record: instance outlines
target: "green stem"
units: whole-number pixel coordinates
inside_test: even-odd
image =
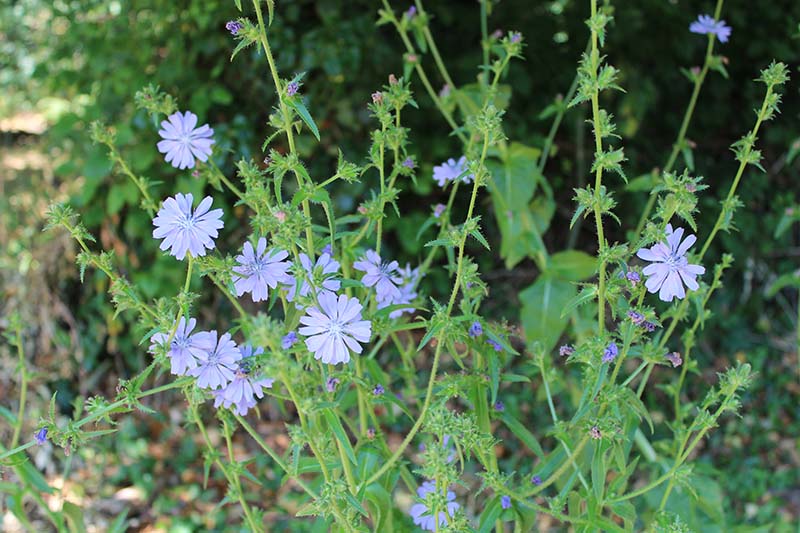
[[[423,35],[431,51],[436,64],[442,77],[452,90],[457,89],[442,59],[437,46],[430,31],[429,26],[426,24],[423,28]],[[415,0],[415,3],[420,15],[424,17],[428,17],[421,0]]]
[[[21,375],[20,380],[20,392],[18,413],[10,446],[11,448],[15,448],[18,444],[24,420],[28,385],[28,377],[27,368],[25,363],[24,350],[23,346],[21,324],[17,321],[15,335],[15,342],[18,355],[20,371]]]
[[[715,34],[711,32],[708,36],[708,41],[704,63],[698,76],[696,77],[692,94],[683,118],[681,126],[678,135],[666,164],[665,164],[663,172],[667,173],[671,171],[683,146],[684,140],[690,124],[701,89],[709,69],[713,56],[713,51],[715,40]],[[639,220],[635,230],[635,235],[640,236],[645,224],[655,204],[657,198],[657,194],[651,194]],[[724,0],[718,0],[714,16],[718,21]]]
[[[284,127],[291,154],[296,155],[296,151],[289,110],[284,101],[284,96],[275,62],[269,45],[260,4],[260,0],[253,0],[259,28],[259,37],[267,59],[276,90],[276,94],[279,100],[279,106],[281,114],[284,119]],[[311,219],[309,203],[308,199],[303,199],[301,203],[304,215],[307,219],[309,223],[305,229],[307,252],[308,256],[313,259],[315,252],[313,244],[313,236],[311,226]],[[299,187],[303,187],[303,179],[300,173],[294,171]]]
[[[594,197],[594,215],[598,241],[598,255],[600,259],[598,282],[598,330],[601,337],[605,331],[605,318],[606,262],[604,257],[605,247],[605,242],[602,218],[601,197],[602,177],[603,169],[599,164],[595,174]],[[596,156],[602,153],[602,133],[600,129],[601,124],[599,102],[599,92],[596,88],[591,97],[591,102]],[[596,75],[599,65],[599,59],[598,36],[596,30],[592,29],[591,36],[591,58],[593,71]],[[591,0],[591,18],[595,17],[597,13],[597,0]]]

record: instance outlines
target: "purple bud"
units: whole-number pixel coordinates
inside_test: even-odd
[[[332,247],[330,243],[327,243],[323,248],[321,253],[323,254],[327,254],[332,255]]]
[[[379,91],[377,91],[371,94],[373,104],[379,104],[383,102],[383,94]]]
[[[674,368],[681,366],[683,362],[680,353],[676,352],[672,352],[667,354],[666,354],[665,358],[672,364]]]
[[[442,88],[439,93],[439,97],[441,98],[445,98],[450,95],[451,89],[449,85],[450,84],[444,84]]]
[[[367,438],[371,440],[375,438],[375,429],[373,428],[368,428],[367,433]]]
[[[611,341],[604,351],[604,354],[602,358],[602,362],[605,363],[613,362],[616,358],[618,354],[618,348],[615,342]]]
[[[326,390],[331,393],[335,392],[336,389],[340,381],[338,378],[332,377],[328,377],[326,381]]]
[[[433,210],[433,214],[435,218],[439,218],[443,213],[447,207],[443,204],[440,203],[435,205]]]
[[[417,10],[415,6],[410,6],[406,12],[405,11],[405,16],[409,19],[413,18],[416,14]]]
[[[509,509],[511,506],[511,499],[509,496],[505,495],[501,497],[501,507],[504,509]]]
[[[538,475],[533,475],[531,479],[531,483],[532,483],[536,486],[538,486],[542,484],[542,480],[540,476]]]
[[[408,157],[403,161],[402,165],[407,168],[411,169],[415,169],[415,164],[413,159],[411,157]]]
[[[559,349],[559,355],[563,357],[572,355],[575,351],[574,347],[570,345],[562,345]]]
[[[240,22],[236,21],[228,21],[225,26],[225,27],[233,36],[237,35],[239,31],[243,28],[243,26]]]
[[[481,325],[480,322],[476,321],[470,326],[469,331],[469,336],[473,338],[481,336],[483,334],[483,330]]]
[[[520,32],[511,32],[509,35],[511,44],[512,43],[517,43],[521,42],[522,36]]]
[[[299,84],[297,82],[291,81],[293,82],[288,83],[286,87],[286,92],[289,97],[293,96],[298,92],[299,88]]]
[[[42,427],[35,435],[35,439],[38,445],[44,445],[47,440],[47,435],[48,431],[46,427]]]
[[[494,408],[496,412],[503,412],[505,411],[505,407],[504,402],[498,400],[494,405]]]
[[[602,438],[602,434],[598,427],[599,426],[593,426],[590,430],[590,437],[593,439],[598,440]]]
[[[373,389],[372,393],[374,394],[372,395],[378,396],[383,395],[385,391],[384,387],[380,384],[377,384]]]
[[[645,318],[643,314],[630,310],[632,311],[628,311],[627,315],[631,320],[633,324],[637,325],[641,325],[645,320]]]
[[[626,278],[631,284],[631,285],[635,287],[641,280],[639,273],[635,271],[628,271],[626,274]]]
[[[287,350],[293,346],[298,340],[297,335],[294,331],[291,331],[283,337],[281,341],[281,345],[282,349]]]
[[[642,327],[648,332],[652,332],[656,329],[656,325],[651,322],[647,321],[642,324]]]
[[[503,347],[502,346],[499,342],[492,340],[494,339],[489,339],[488,338],[487,343],[493,347],[495,351],[499,352],[503,351]]]

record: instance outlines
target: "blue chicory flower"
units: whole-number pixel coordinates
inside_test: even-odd
[[[222,406],[232,410],[242,416],[246,415],[249,409],[256,405],[256,398],[263,398],[264,394],[263,389],[273,387],[274,379],[263,377],[253,377],[249,370],[249,365],[245,362],[251,357],[263,354],[263,348],[254,349],[248,345],[239,346],[241,358],[233,378],[225,388],[211,392],[215,398],[214,408]]]
[[[218,230],[225,226],[221,218],[223,214],[222,209],[209,210],[213,200],[207,195],[193,212],[193,194],[184,195],[179,193],[174,197],[167,198],[153,220],[154,229],[152,234],[155,239],[163,239],[160,245],[161,250],[171,249],[169,253],[181,261],[189,253],[194,257],[206,255],[206,249],[212,249],[216,246],[213,239],[218,236]]]
[[[667,237],[667,243],[658,243],[652,247],[639,249],[636,255],[643,260],[653,262],[642,270],[647,277],[645,285],[650,293],[659,293],[659,297],[662,301],[671,302],[675,296],[682,300],[685,296],[684,284],[691,290],[697,290],[699,286],[696,280],[696,276],[705,273],[705,268],[699,265],[689,264],[686,255],[689,249],[696,241],[695,235],[689,235],[682,240],[684,228],[677,228],[674,232],[672,226],[668,224],[666,229]]]
[[[162,129],[157,132],[163,140],[157,143],[157,148],[160,153],[166,154],[165,161],[178,169],[194,168],[196,158],[205,163],[211,154],[211,146],[215,141],[212,137],[214,130],[207,124],[195,129],[199,117],[193,113],[187,110],[183,115],[179,112],[174,113],[161,122]]]
[[[167,354],[171,361],[171,375],[186,375],[187,371],[197,367],[199,358],[203,356],[210,347],[207,332],[192,332],[197,324],[195,319],[182,317],[178,324],[170,344],[170,348]],[[152,354],[158,346],[163,346],[169,338],[169,334],[160,332],[152,335],[150,350]]]
[[[213,330],[207,333],[208,349],[198,357],[198,366],[190,370],[187,374],[198,378],[197,386],[201,388],[217,389],[226,387],[234,378],[238,366],[238,362],[243,356],[228,332],[218,337],[217,331]]]
[[[726,24],[724,20],[717,21],[712,16],[701,14],[696,21],[692,22],[690,26],[690,32],[698,34],[712,34],[716,36],[720,42],[725,43],[728,41],[732,31],[731,27]]]
[[[439,165],[434,167],[433,172],[433,179],[437,182],[440,187],[444,187],[448,182],[456,180],[466,172],[467,160],[465,156],[461,156],[457,161],[451,158]],[[463,176],[461,181],[466,184],[470,183],[474,177],[473,173]]]
[[[400,296],[393,300],[387,299],[378,303],[378,309],[382,309],[390,305],[410,304],[418,296],[416,288],[421,278],[420,268],[412,269],[408,263],[405,268],[398,270],[401,285],[399,286]],[[396,309],[388,314],[390,319],[397,319],[405,313],[412,313],[416,310],[412,307],[407,308]]]
[[[433,512],[424,501],[429,493],[436,493],[436,485],[434,481],[425,481],[417,490],[417,496],[424,502],[413,504],[409,511],[414,524],[427,531],[436,531],[436,519],[433,515]],[[446,507],[446,511],[440,511],[438,517],[438,523],[439,527],[443,527],[447,525],[448,521],[448,515],[451,519],[460,507],[458,503],[454,501],[456,497],[455,493],[448,490],[446,494],[447,503]]]
[[[300,253],[299,258],[301,263],[301,267],[304,271],[304,278],[298,289],[298,285],[302,276],[296,275],[287,279],[286,286],[288,287],[287,296],[287,301],[292,302],[298,295],[304,297],[310,294],[313,282],[317,297],[326,294],[335,295],[335,291],[339,290],[341,282],[335,278],[340,266],[339,262],[333,259],[329,253],[323,253],[312,266],[311,259],[304,253]]]
[[[365,343],[369,341],[371,334],[371,321],[362,320],[361,312],[364,306],[355,298],[351,298],[346,295],[337,296],[330,292],[320,294],[318,298],[320,308],[312,307],[306,310],[306,315],[300,318],[300,322],[304,327],[299,328],[299,333],[307,337],[305,342],[308,349],[313,353],[315,358],[329,364],[347,363],[350,359],[350,351],[359,354],[363,351],[360,343]]]
[[[366,256],[357,261],[353,264],[353,268],[365,273],[361,280],[364,285],[368,287],[375,287],[377,301],[380,303],[386,303],[390,305],[398,301],[402,297],[402,293],[398,286],[403,283],[403,279],[399,274],[397,261],[393,261],[386,263],[382,261],[380,256],[373,250],[367,250]]]
[[[288,257],[288,252],[274,249],[266,251],[267,242],[265,238],[260,237],[255,250],[250,242],[246,242],[243,247],[243,253],[235,258],[238,264],[233,267],[234,276],[234,285],[238,297],[250,291],[254,303],[268,299],[268,287],[275,289],[279,282],[287,282],[289,279],[288,270],[291,264],[283,260]]]

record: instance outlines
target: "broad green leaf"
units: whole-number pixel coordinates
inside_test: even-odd
[[[497,520],[503,511],[499,497],[494,497],[486,506],[480,516],[479,527],[478,533],[489,533],[494,528],[496,520]]]
[[[355,454],[350,441],[337,415],[330,409],[324,409],[323,412],[325,418],[336,439],[342,446],[347,457],[354,466],[356,462]]]
[[[562,310],[576,294],[576,288],[571,282],[560,280],[545,273],[538,278],[536,282],[521,292],[519,296],[522,305],[521,314],[521,319],[528,346],[538,343],[545,352],[550,352],[556,345],[569,319],[561,316]]]
[[[536,213],[531,209],[530,203],[542,178],[537,169],[537,164],[540,150],[517,143],[512,143],[500,161],[494,160],[487,161],[487,166],[492,176],[489,185],[495,212],[502,239],[500,253],[505,262],[506,268],[511,268],[526,257],[534,257],[545,249],[541,239],[541,226],[549,223],[550,209],[546,204],[536,206],[541,212],[544,206],[544,212]]]
[[[584,252],[576,250],[566,250],[552,255],[548,264],[547,272],[561,279],[569,281],[582,281],[592,277],[596,271],[597,263],[596,258]]]

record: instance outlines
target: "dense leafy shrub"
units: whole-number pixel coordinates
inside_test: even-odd
[[[240,502],[245,526],[257,531],[264,520],[245,480],[261,473],[234,459],[230,440],[238,423],[309,497],[300,514],[319,516],[318,527],[404,529],[410,524],[394,500],[403,487],[421,498],[410,510],[417,524],[422,506],[447,512],[446,526],[454,530],[503,528],[505,520],[528,530],[539,513],[583,529],[696,528],[726,527],[718,490],[708,476],[684,463],[724,413],[737,410],[739,393],[752,379],[748,363],[727,370],[710,389],[682,396],[683,385],[698,366],[692,352],[732,257],[725,254],[705,268],[685,266],[689,227],[703,238],[692,259],[700,264],[720,230],[729,230],[742,205],[736,193],[743,177],[761,164],[760,129],[776,115],[787,68],[774,62],[759,77],[766,91],[750,131],[733,146],[732,178],[707,181],[696,174],[702,152],[685,136],[707,75],[727,72],[724,59],[715,53],[716,26],[709,30],[703,66],[685,73],[696,90],[664,168],[627,180],[628,167],[650,159],[656,143],[641,143],[629,162],[628,138],[640,138],[641,99],[609,96],[627,82],[599,51],[612,43],[614,11],[591,4],[589,44],[570,92],[545,110],[543,118],[556,117],[549,135],[532,145],[515,139],[524,119],[509,112],[511,100],[526,84],[515,80],[510,62],[524,52],[520,33],[483,31],[484,55],[475,83],[455,84],[438,55],[426,11],[381,12],[379,22],[397,30],[406,49],[401,65],[381,91],[371,91],[369,150],[360,155],[355,141],[338,151],[322,141],[343,117],[332,107],[316,109],[330,79],[285,73],[268,48],[280,51],[282,8],[274,24],[269,3],[229,27],[237,40],[233,67],[224,66],[231,39],[189,40],[198,50],[177,45],[197,28],[218,27],[220,9],[206,3],[181,12],[173,22],[187,27],[153,36],[210,71],[217,84],[194,77],[186,85],[169,77],[182,70],[162,61],[163,72],[133,67],[110,79],[109,95],[125,96],[119,81],[144,75],[150,85],[136,95],[137,110],[121,127],[91,126],[95,146],[57,170],[69,176],[83,158],[83,187],[73,199],[84,221],[63,204],[50,210],[50,226],[64,226],[78,242],[80,274],[108,280],[115,310],[137,322],[123,346],[133,375],[121,383],[114,402],[95,397],[75,410],[76,421],[67,427],[57,422],[54,404],[37,439],[19,447],[19,451],[47,438],[70,450],[106,432],[83,430],[89,422],[143,406],[141,398],[180,387],[206,446],[207,462],[224,475],[231,500]],[[226,205],[225,226],[209,222],[188,252],[170,240],[177,228],[155,231],[177,258],[159,252],[150,234],[152,217],[160,227],[192,206],[191,198],[160,202],[178,191],[200,197],[209,190]],[[294,407],[299,418],[287,426],[292,445],[281,457],[243,417],[252,406],[233,389],[258,377],[256,389]],[[191,109],[214,126],[212,156],[204,165],[207,146],[195,138],[192,170],[174,174],[154,148],[159,123],[166,153],[184,138],[160,121],[169,116],[175,127],[193,129],[175,111]],[[584,155],[553,158],[560,166],[548,180],[558,125],[569,109],[582,104],[592,140]],[[124,216],[124,240],[134,245],[123,257],[93,250],[93,233],[107,214]],[[245,85],[265,109],[263,94],[273,94],[262,163],[253,115],[242,110],[235,95]],[[416,142],[414,125],[440,120],[415,110],[424,96],[453,130],[430,146]],[[218,384],[229,392],[212,394],[229,453],[217,453],[198,409]],[[536,267],[525,288],[485,280],[481,273],[499,260],[509,269],[525,263]],[[321,290],[340,291],[339,312],[358,322],[346,347],[311,339],[323,330],[340,335],[331,298]],[[243,306],[241,276],[267,268],[268,305]],[[225,330],[258,349],[241,353],[220,339],[224,369],[210,375],[201,372]],[[650,382],[661,382],[670,407],[657,411],[675,421],[654,420],[641,398]],[[98,118],[114,121],[100,97],[92,112],[63,114],[55,132]],[[620,209],[615,192],[624,188],[633,193],[651,192],[645,211]],[[519,297],[521,336],[500,318],[517,314],[494,295]],[[480,490],[474,502],[455,505],[447,488],[458,485]],[[257,61],[261,49],[268,53],[270,78],[263,66],[232,74],[242,57]],[[146,379],[167,369],[187,377],[147,390]],[[142,9],[129,16],[161,30],[162,11]],[[425,445],[418,468],[404,466],[405,450],[418,441]],[[334,282],[303,266],[318,260],[343,274]],[[184,326],[191,315],[217,334],[192,338]],[[280,269],[272,271],[258,262],[264,237]],[[404,270],[371,254],[412,259],[420,268]],[[539,406],[521,400],[519,389],[536,382]],[[441,92],[432,86],[425,70],[435,68],[448,83]],[[593,233],[598,240],[596,256],[563,243],[568,235],[586,251]],[[571,198],[576,210],[567,231],[557,227]],[[552,431],[530,430],[524,420],[550,418]],[[79,73],[92,80],[109,65],[89,63]],[[502,442],[513,442],[514,453],[500,459],[491,451]],[[319,59],[330,78],[347,71],[330,65],[324,51]],[[622,120],[617,127],[604,102],[620,107]],[[390,445],[388,434],[405,433],[400,447]],[[628,483],[649,473],[650,482],[634,489]],[[576,183],[557,176],[566,170],[580,175]],[[643,268],[633,256],[665,265]],[[197,351],[177,353],[172,339]],[[152,363],[138,341],[151,341]],[[74,518],[50,513],[61,527]],[[294,6],[284,16],[299,17],[303,6]],[[20,345],[21,324],[9,336]],[[345,44],[330,61],[347,57]],[[302,161],[313,152],[321,155],[306,166]],[[11,447],[19,443],[20,416]],[[481,3],[483,22],[492,4]],[[421,195],[435,200],[419,209]],[[183,283],[176,298],[164,297]],[[416,369],[431,372],[421,382]],[[547,501],[534,498],[549,489]]]

